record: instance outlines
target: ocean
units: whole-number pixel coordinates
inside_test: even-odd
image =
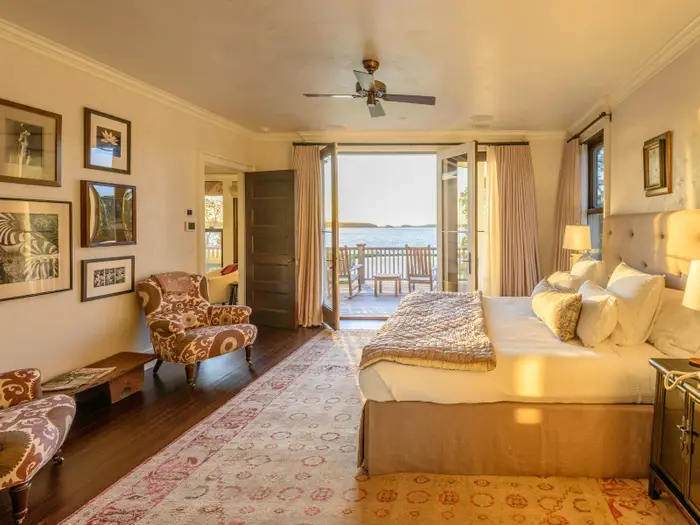
[[[365,244],[371,247],[403,247],[408,244],[410,246],[437,246],[437,229],[434,227],[403,227],[385,228],[380,227],[376,228],[339,228],[339,243],[341,247],[346,246],[350,247],[359,244]]]

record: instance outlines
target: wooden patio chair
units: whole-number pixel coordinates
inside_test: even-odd
[[[426,247],[411,247],[406,245],[407,266],[406,264],[409,292],[415,291],[415,284],[428,284],[431,291],[437,288],[437,267],[433,263],[433,250],[430,246]]]
[[[363,265],[361,264],[357,264],[351,265],[350,251],[347,246],[339,248],[339,284],[347,284],[348,288],[349,298],[353,297],[361,292],[360,270]],[[357,288],[355,291],[355,283]]]

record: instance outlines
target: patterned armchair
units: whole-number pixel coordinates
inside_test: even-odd
[[[164,361],[184,364],[189,385],[194,388],[198,362],[245,347],[247,363],[250,367],[252,346],[257,336],[257,327],[248,323],[251,310],[248,306],[217,306],[209,304],[207,282],[204,276],[177,272],[150,276],[136,286],[151,334],[151,340],[158,360],[154,368],[155,375]]]
[[[29,491],[34,474],[53,458],[54,462],[60,463],[64,460],[58,454],[74,419],[76,411],[75,401],[70,397],[63,395],[57,395],[41,398],[40,370],[34,369],[25,369],[6,373],[0,373],[0,490],[9,489],[12,505],[13,517],[16,524],[22,523],[27,514]]]

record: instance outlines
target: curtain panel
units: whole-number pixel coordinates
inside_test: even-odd
[[[566,224],[574,225],[581,224],[581,171],[580,148],[578,140],[572,140],[565,145],[561,166],[558,186],[555,219],[554,254],[553,267],[554,271],[568,271],[570,267],[570,251],[562,249]]]
[[[540,279],[540,266],[534,174],[530,149],[529,145],[517,146],[493,146],[493,154],[495,159],[500,229],[500,275],[500,293],[504,296],[528,296]]]
[[[298,314],[299,324],[306,327],[322,325],[322,254],[321,182],[320,146],[295,146],[293,154],[293,166],[296,172],[298,192],[297,219],[297,242],[299,258],[298,289]]]

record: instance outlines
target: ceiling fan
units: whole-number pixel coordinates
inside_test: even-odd
[[[381,117],[386,115],[380,101],[409,103],[434,106],[436,101],[435,96],[409,95],[388,93],[384,83],[374,78],[374,73],[379,67],[379,62],[372,59],[365,59],[362,63],[365,71],[353,70],[357,79],[356,88],[356,93],[352,94],[325,94],[305,93],[304,96],[315,98],[366,98],[369,112],[372,118]]]

